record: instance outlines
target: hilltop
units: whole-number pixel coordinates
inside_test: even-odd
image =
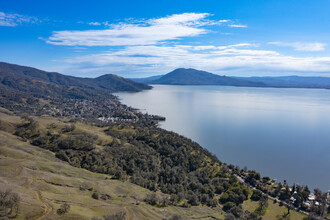
[[[182,85],[220,85],[241,86],[263,86],[263,83],[253,82],[241,79],[237,79],[225,76],[221,76],[204,71],[192,69],[179,68],[155,80],[149,82],[155,84],[159,84]]]

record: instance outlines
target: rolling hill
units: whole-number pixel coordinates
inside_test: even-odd
[[[21,92],[30,94],[38,97],[53,96],[76,97],[80,97],[85,98],[91,96],[96,96],[108,93],[123,91],[137,92],[146,89],[151,89],[151,86],[140,83],[111,74],[107,74],[96,78],[84,78],[69,76],[54,72],[47,72],[35,68],[0,62],[0,90],[8,90],[12,92]]]
[[[12,129],[16,123],[21,123],[21,118],[16,116],[0,107],[0,190],[8,189],[19,194],[21,198],[17,219],[76,219],[87,220],[105,215],[120,212],[126,213],[126,219],[130,220],[137,219],[143,219],[147,220],[158,219],[169,219],[174,215],[180,215],[184,219],[223,219],[225,213],[218,208],[212,208],[207,206],[186,208],[177,206],[171,206],[159,208],[148,204],[143,201],[144,197],[154,192],[127,181],[114,180],[111,175],[92,172],[84,169],[72,166],[68,163],[56,158],[54,152],[34,146],[14,135]],[[81,123],[75,123],[76,131],[85,131],[98,136],[98,142],[108,143],[112,142],[113,138],[104,134],[104,128],[97,127]],[[57,128],[66,127],[67,120],[48,117],[39,117],[35,118],[41,127],[48,127],[56,124]],[[60,215],[56,212],[62,204],[70,204],[70,212]],[[98,192],[101,198],[97,199],[92,197],[94,192]],[[158,196],[168,196],[168,195],[158,192]]]

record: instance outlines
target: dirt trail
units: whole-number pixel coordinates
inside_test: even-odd
[[[134,216],[132,212],[129,207],[125,206],[124,208],[127,214],[127,219],[129,220],[133,220],[134,218]]]
[[[42,199],[41,192],[39,191],[35,191],[36,197],[39,201],[43,203],[43,211],[42,215],[36,218],[36,220],[42,219],[48,216],[48,215],[52,213],[53,209],[53,207],[47,202]]]

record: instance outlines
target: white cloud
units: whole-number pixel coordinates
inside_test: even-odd
[[[257,56],[255,55],[261,56],[274,55],[278,55],[280,54],[274,51],[262,50],[249,50],[243,49],[229,48],[224,50],[214,51],[213,54],[222,55],[246,55]]]
[[[309,43],[295,42],[291,43],[279,42],[269,42],[269,44],[285,47],[291,47],[295,49],[293,50],[300,51],[306,51],[310,52],[323,51],[327,45],[327,44],[315,42],[313,43]]]
[[[206,46],[194,46],[192,47],[194,51],[195,50],[209,50],[217,48],[213,45],[208,45]]]
[[[81,56],[66,60],[72,70],[83,72],[96,71],[101,74],[110,71],[117,74],[130,72],[135,73],[141,72],[145,73],[149,72],[154,74],[159,73],[165,73],[179,67],[183,67],[196,68],[217,73],[236,72],[253,72],[258,73],[273,72],[299,72],[301,73],[330,72],[330,57],[297,57],[282,55],[275,51],[255,49],[243,49],[240,47],[256,47],[252,44],[240,44],[217,47],[210,45],[193,46],[187,45],[163,46],[150,45],[138,46],[129,46],[123,49],[115,51],[110,51],[99,54]]]
[[[26,16],[18,14],[12,14],[8,13],[0,12],[0,26],[5,26],[14,27],[19,25],[23,23],[34,23],[38,21],[38,19],[34,17]]]
[[[176,25],[180,24],[185,25],[193,25],[198,24],[206,17],[210,16],[210,14],[208,13],[185,13],[181,14],[176,14],[161,18],[155,19],[151,19],[146,22],[155,25]]]
[[[255,47],[259,46],[257,44],[245,43],[238,43],[240,44],[236,44],[224,46],[219,46],[216,48],[220,49],[224,50],[222,49],[227,49],[239,47]]]
[[[226,21],[223,20],[217,21],[206,19],[211,14],[205,13],[182,13],[160,18],[144,20],[139,22],[131,23],[105,24],[110,28],[102,30],[69,31],[55,31],[46,41],[47,43],[56,45],[81,46],[112,46],[135,45],[150,45],[159,43],[165,41],[177,39],[184,37],[189,37],[196,36],[207,33],[208,31],[200,26],[213,25],[220,25]]]
[[[248,26],[247,25],[239,24],[230,24],[227,26],[235,28],[247,28]]]
[[[56,45],[78,46],[108,46],[108,50],[104,52],[69,58],[64,61],[67,68],[65,72],[70,73],[75,72],[84,73],[102,74],[111,72],[119,74],[124,73],[165,73],[179,67],[190,67],[210,71],[216,73],[251,72],[256,73],[277,72],[321,73],[330,72],[330,57],[297,57],[284,55],[274,50],[264,50],[257,44],[244,42],[235,44],[222,45],[202,44],[196,42],[192,45],[183,44],[181,38],[197,36],[211,32],[205,26],[210,25],[219,25],[237,28],[247,27],[246,25],[236,24],[231,20],[211,20],[207,18],[212,15],[206,13],[184,13],[158,18],[139,20],[130,19],[123,22],[114,24],[107,22],[98,23],[93,25],[103,25],[108,28],[103,30],[67,31],[55,31],[45,42]],[[269,42],[279,46],[292,46],[295,50],[316,51],[324,50],[325,44],[315,43],[293,43]],[[84,54],[89,53],[87,48]]]
[[[94,26],[100,26],[102,24],[98,22],[90,22],[87,24]]]

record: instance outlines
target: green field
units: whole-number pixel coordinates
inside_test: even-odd
[[[269,199],[268,200],[268,206],[265,213],[262,218],[266,220],[286,219],[298,220],[306,218],[306,216],[305,214],[294,211],[291,210],[289,215],[288,215],[284,218],[282,217],[286,215],[287,211],[286,207],[284,206],[279,206],[278,203],[274,203],[273,200]],[[253,201],[249,199],[243,203],[243,208],[252,212],[255,211],[258,206],[258,202]]]

